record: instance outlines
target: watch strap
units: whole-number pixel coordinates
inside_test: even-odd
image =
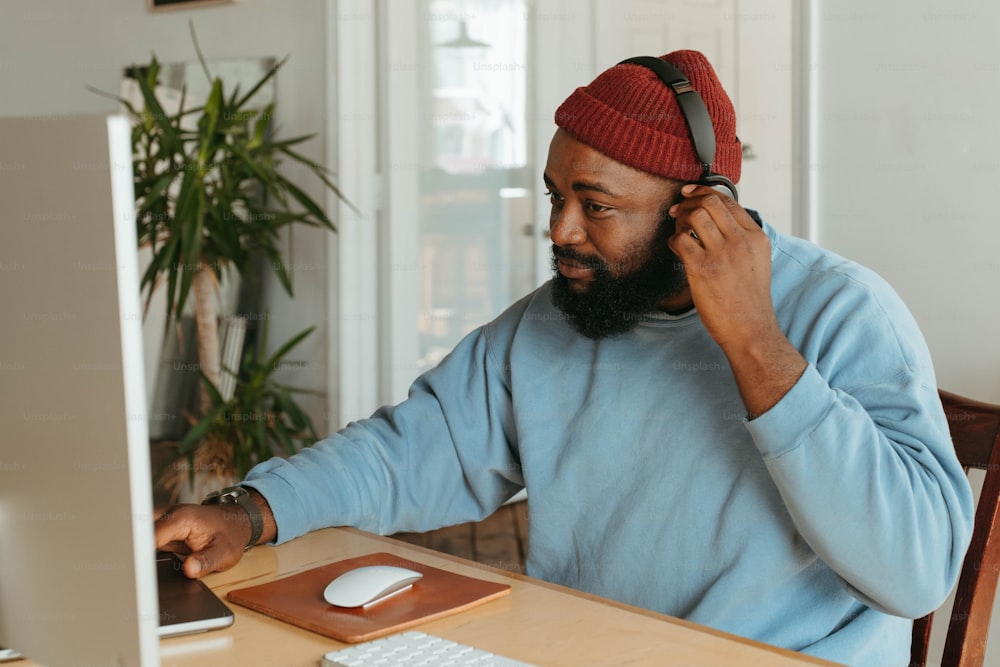
[[[245,547],[246,551],[254,546],[263,534],[264,522],[259,508],[246,488],[239,486],[233,486],[216,491],[208,495],[203,501],[202,505],[225,504],[237,504],[246,511],[251,525],[251,536]]]

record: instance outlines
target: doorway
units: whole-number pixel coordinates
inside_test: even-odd
[[[339,107],[342,119],[376,118],[359,133],[357,123],[340,123],[333,132],[358,155],[338,155],[339,171],[346,179],[371,169],[371,218],[354,232],[342,224],[339,289],[342,333],[338,357],[341,361],[335,410],[349,419],[405,398],[412,379],[438,362],[464,335],[549,278],[548,206],[541,180],[556,107],[576,88],[625,57],[690,48],[702,50],[713,61],[736,106],[738,132],[746,147],[740,198],[783,232],[792,232],[792,0],[341,0],[341,16],[374,16],[370,33],[342,26],[338,38]]]

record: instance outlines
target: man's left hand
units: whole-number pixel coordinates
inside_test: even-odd
[[[682,188],[683,200],[671,207],[669,214],[676,219],[676,231],[669,241],[670,248],[684,264],[692,300],[707,331],[720,346],[728,359],[749,415],[756,416],[765,412],[780,400],[800,377],[808,364],[780,329],[771,298],[771,246],[769,238],[744,209],[734,200],[706,186],[689,184]]]
[[[771,298],[771,246],[766,234],[736,201],[705,186],[685,185],[681,191],[685,198],[670,209],[670,215],[676,219],[676,231],[668,243],[684,264],[692,299],[707,330],[723,349],[735,347],[764,335],[773,335],[778,329]]]

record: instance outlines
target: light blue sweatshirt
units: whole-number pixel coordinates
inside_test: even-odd
[[[781,328],[810,365],[792,389],[769,411],[749,422],[727,361],[694,312],[675,318],[653,313],[628,334],[596,342],[578,335],[552,304],[548,284],[524,298],[492,322],[468,335],[440,365],[416,380],[406,401],[349,426],[287,460],[273,459],[254,468],[245,482],[268,498],[282,542],[323,526],[350,525],[374,532],[422,531],[485,517],[523,486],[529,490],[529,575],[853,666],[906,665],[912,619],[931,611],[943,601],[957,577],[972,528],[972,499],[968,482],[953,453],[929,354],[917,325],[894,291],[874,273],[805,241],[781,235],[765,224],[772,246],[772,294]]]

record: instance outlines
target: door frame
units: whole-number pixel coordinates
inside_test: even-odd
[[[379,259],[381,211],[378,154],[378,76],[376,0],[326,0],[327,23],[333,38],[327,41],[326,58],[332,81],[327,87],[326,163],[334,169],[337,184],[352,205],[331,194],[327,196],[327,207],[337,212],[338,233],[327,237],[327,287],[328,309],[331,319],[327,377],[327,423],[331,431],[339,429],[348,420],[369,415],[382,404],[381,384],[378,375],[380,352],[379,341],[382,330]]]

